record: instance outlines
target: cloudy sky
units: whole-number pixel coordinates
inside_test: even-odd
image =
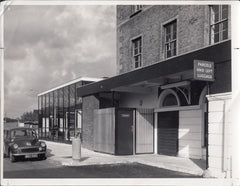
[[[116,10],[115,6],[82,6],[11,6],[5,13],[4,18],[5,66],[4,70],[5,86],[5,116],[15,118],[21,116],[23,112],[30,111],[37,108],[37,95],[38,93],[66,82],[82,76],[93,77],[109,77],[115,75],[116,71]]]

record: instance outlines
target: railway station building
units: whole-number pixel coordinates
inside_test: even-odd
[[[227,5],[117,5],[117,72],[116,76],[92,82],[88,84],[75,87],[74,94],[77,100],[81,100],[81,125],[82,143],[85,148],[100,152],[118,155],[148,154],[153,153],[157,154],[205,160],[207,169],[216,177],[231,177],[231,120],[229,116],[230,112],[231,96],[231,7]],[[45,103],[51,105],[51,100],[54,94],[44,98],[45,93],[41,93],[39,103],[42,116],[38,121],[45,127],[54,125],[55,118],[54,109],[50,109],[52,113],[44,123]],[[59,125],[69,127],[75,125],[73,119],[71,122],[71,113],[76,113],[79,108],[75,106],[63,111],[58,111],[62,118],[70,117],[68,126],[58,118]],[[64,93],[64,95],[70,94],[69,103],[71,107],[71,88]]]

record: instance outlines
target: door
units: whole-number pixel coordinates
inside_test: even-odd
[[[117,112],[117,116],[116,121],[117,119],[116,126],[116,154],[121,155],[132,155],[133,153],[133,109],[118,109]]]
[[[136,110],[136,153],[153,153],[154,139],[153,135],[154,133],[153,124],[154,126],[154,120],[153,109],[139,108],[137,109]]]
[[[178,111],[174,111],[170,112],[164,112],[158,113],[158,154],[176,156],[178,152],[178,137],[179,119],[179,115]]]

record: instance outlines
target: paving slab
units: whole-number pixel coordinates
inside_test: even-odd
[[[77,166],[96,165],[107,164],[130,163],[134,163],[134,162],[143,164],[175,171],[197,175],[203,175],[204,167],[199,165],[204,165],[204,160],[192,160],[188,158],[185,158],[170,156],[154,154],[147,154],[119,156],[102,153],[97,152],[93,151],[83,148],[81,148],[81,160],[72,160],[72,145],[68,144],[46,141],[48,148],[48,154],[47,152],[48,159],[60,162],[64,166]]]

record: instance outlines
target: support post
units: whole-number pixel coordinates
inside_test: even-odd
[[[158,131],[158,113],[156,112],[154,112],[154,154],[157,154],[158,152],[158,143],[157,145],[158,137],[157,133]]]

